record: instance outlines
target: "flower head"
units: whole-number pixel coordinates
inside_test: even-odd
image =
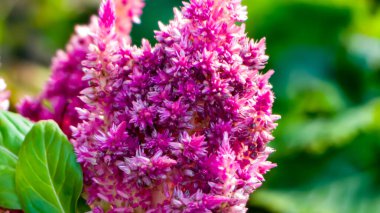
[[[271,133],[279,116],[272,114],[273,94],[268,80],[273,71],[260,74],[268,59],[265,53],[265,39],[256,42],[246,37],[244,24],[236,24],[247,19],[246,7],[242,6],[240,0],[192,0],[179,10],[174,9],[175,17],[167,26],[159,24],[160,30],[155,32],[157,44],[153,46],[145,39],[140,48],[126,43],[119,24],[123,18],[116,3],[110,0],[103,0],[95,32],[89,36],[90,43],[86,60],[82,61],[85,80],[89,82],[89,86],[80,93],[84,106],[77,109],[82,121],[73,130],[73,143],[79,160],[83,167],[85,180],[85,193],[91,206],[98,210],[130,212],[136,211],[155,212],[244,212],[249,195],[264,182],[263,174],[276,165],[267,161],[267,157],[273,150],[266,145],[273,137]]]

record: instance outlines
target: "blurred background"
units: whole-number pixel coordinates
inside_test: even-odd
[[[277,150],[270,158],[279,165],[265,176],[267,180],[262,187],[253,194],[249,203],[250,212],[267,213],[352,213],[371,213],[380,212],[380,0],[246,0],[242,2],[248,6],[249,16],[247,24],[248,36],[256,39],[266,37],[270,60],[267,68],[277,71],[271,79],[276,96],[274,112],[283,116],[274,134],[276,138],[270,145]],[[13,110],[16,102],[25,95],[35,95],[40,91],[49,75],[50,60],[57,50],[64,48],[72,32],[75,24],[86,24],[91,14],[96,14],[98,0],[0,0],[0,76],[5,78],[12,93]],[[180,0],[147,0],[142,18],[142,24],[134,26],[132,33],[133,43],[139,45],[143,36],[154,43],[153,30],[158,29],[157,20],[167,23],[173,17],[172,8],[181,5]]]

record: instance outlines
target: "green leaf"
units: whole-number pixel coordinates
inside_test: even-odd
[[[23,141],[25,136],[30,129],[32,125],[32,123],[21,116],[10,112],[4,111],[0,111],[0,207],[11,209],[22,209],[16,192],[15,181],[15,172],[16,166],[18,159],[18,155],[20,147]]]
[[[18,163],[16,169],[16,187],[24,212],[45,212],[49,213],[62,212],[76,212],[77,202],[81,193],[83,184],[83,180],[81,166],[77,163],[73,148],[64,134],[59,128],[57,124],[52,121],[43,121],[34,125],[30,132],[26,136],[25,140],[20,150]]]

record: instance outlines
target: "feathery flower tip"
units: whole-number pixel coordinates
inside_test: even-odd
[[[115,20],[115,11],[114,4],[112,0],[103,0],[103,1],[100,7],[99,14],[100,22],[100,26],[102,26],[106,28],[109,28],[114,24]]]

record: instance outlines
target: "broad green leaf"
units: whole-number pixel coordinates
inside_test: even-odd
[[[15,181],[15,172],[16,166],[18,159],[18,155],[20,147],[23,141],[25,136],[30,129],[32,125],[32,123],[21,116],[10,112],[4,111],[0,111],[0,207],[11,209],[22,209],[16,192]]]
[[[26,136],[25,140],[20,150],[18,163],[16,169],[16,187],[24,212],[44,212],[48,213],[63,212],[76,212],[76,205],[82,190],[83,182],[81,167],[77,162],[73,148],[64,134],[59,128],[57,124],[51,121],[43,121],[34,125],[30,132]]]

